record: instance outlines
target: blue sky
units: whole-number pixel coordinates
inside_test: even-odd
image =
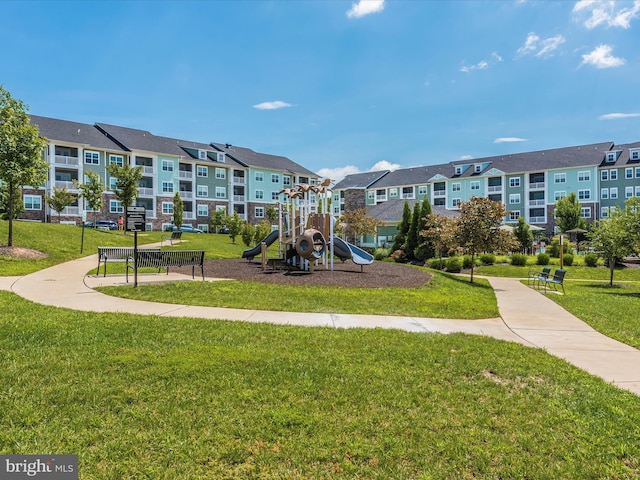
[[[0,32],[0,83],[30,107],[30,113],[88,123],[101,122],[148,130],[154,134],[197,141],[229,143],[287,157],[330,178],[381,167],[411,167],[494,155],[606,141],[621,143],[640,141],[640,1],[481,1],[390,0],[164,1],[5,1],[1,3]]]

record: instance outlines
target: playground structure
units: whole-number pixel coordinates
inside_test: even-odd
[[[331,180],[327,179],[318,185],[297,185],[293,188],[282,189],[279,193],[285,195],[285,202],[277,204],[278,212],[278,229],[273,231],[258,244],[252,248],[244,251],[242,257],[251,260],[260,254],[264,270],[271,259],[267,259],[266,252],[268,247],[277,240],[279,260],[287,266],[312,272],[316,266],[321,265],[333,272],[334,266],[334,258],[337,257],[343,262],[349,259],[361,267],[373,263],[373,256],[364,250],[341,239],[334,234],[335,219],[329,212],[329,201],[331,192],[329,185]]]

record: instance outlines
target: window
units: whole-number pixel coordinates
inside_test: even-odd
[[[474,173],[480,173],[482,170],[482,164],[474,164]]]
[[[602,188],[601,191],[601,199],[608,199],[609,193],[609,192],[608,188]]]
[[[554,194],[554,201],[557,201],[565,197],[566,197],[566,191],[555,191]]]
[[[610,172],[609,176],[610,180],[617,180],[617,175],[618,171],[615,169],[611,169]]]
[[[462,173],[462,166],[456,166],[455,169],[455,175],[461,175]]]
[[[591,218],[591,208],[589,207],[582,207],[581,210],[581,217],[587,219]]]
[[[587,200],[591,199],[591,191],[587,189],[583,190],[578,190],[578,199],[581,200]]]
[[[376,199],[375,198],[375,192],[372,190],[371,190],[367,192],[367,199],[372,200]]]
[[[116,200],[110,200],[110,204],[109,209],[110,213],[124,213],[124,209],[120,201]],[[173,204],[171,203],[172,208],[173,208]]]
[[[510,187],[515,188],[520,187],[520,180],[522,180],[518,177],[512,177],[509,179],[509,183]]]
[[[517,221],[520,216],[520,211],[509,211],[509,220],[512,221]]]
[[[291,184],[291,177],[289,176],[283,176],[283,185],[286,186],[290,186]]]
[[[35,195],[23,195],[24,210],[42,210],[42,197]]]
[[[173,193],[174,191],[174,186],[173,182],[167,181],[163,181],[162,184],[162,192],[165,193]]]
[[[607,181],[608,179],[608,170],[602,170],[601,173],[601,181]]]
[[[117,190],[117,184],[118,180],[117,177],[110,177],[109,182],[109,187],[111,191],[113,191]]]
[[[625,187],[625,198],[628,198],[626,199],[633,197],[634,190],[633,187]]]
[[[635,170],[635,178],[640,178],[640,167],[636,167]]]
[[[601,218],[608,218],[609,216],[609,207],[602,207],[601,210]]]
[[[418,187],[418,194],[421,195],[427,195],[428,191],[428,187],[426,185],[422,185]]]
[[[216,179],[225,180],[226,178],[226,169],[222,168],[215,168],[215,177]]]
[[[227,213],[227,209],[225,205],[216,205],[215,210],[216,212],[220,211],[225,213],[225,214]]]
[[[258,218],[264,218],[264,207],[256,207],[255,210],[255,217]]]
[[[208,197],[208,186],[206,185],[198,185],[197,187],[196,196],[199,197]]]
[[[635,151],[630,152],[630,159],[633,160],[640,160],[640,151],[637,150]]]
[[[610,199],[617,199],[618,197],[618,189],[617,187],[613,187],[611,188],[609,193]]]
[[[279,195],[278,192],[274,191],[272,191],[271,194],[271,199],[275,201],[277,201],[279,199]]]
[[[260,182],[264,181],[264,173],[262,172],[255,172],[255,181]]]
[[[207,224],[199,224],[198,223],[197,228],[201,229],[204,233],[209,233],[209,225]]]
[[[566,173],[558,173],[554,174],[554,183],[557,184],[566,183]]]
[[[197,207],[197,215],[200,216],[208,216],[208,205],[204,204],[198,204]]]
[[[606,161],[610,163],[616,161],[616,152],[608,152],[607,154]]]
[[[172,202],[162,202],[162,213],[165,214],[170,215],[174,213],[174,206]]]
[[[452,201],[452,208],[459,208],[461,205],[461,199],[459,198],[453,198]]]
[[[626,168],[625,171],[625,178],[628,179],[632,179],[633,177],[633,168]]]
[[[480,190],[480,182],[478,181],[472,181],[470,185],[472,191],[476,190]]]
[[[461,190],[461,183],[453,183],[452,186],[452,191],[455,192],[460,192]]]
[[[636,197],[640,197],[640,186],[635,186],[635,195]]]
[[[256,190],[255,193],[255,197],[257,200],[261,200],[264,199],[264,191],[262,190]]]
[[[174,164],[172,161],[166,160],[162,160],[162,171],[169,172],[173,172],[174,170]]]
[[[225,163],[225,154],[223,153],[217,153],[217,161],[221,163]]]
[[[208,167],[198,165],[197,168],[197,176],[200,177],[208,177]]]
[[[109,159],[109,163],[112,164],[116,164],[122,167],[123,165],[123,156],[115,155],[110,155]]]
[[[280,175],[278,174],[272,174],[271,177],[271,182],[274,183],[279,184],[280,182]]]
[[[578,181],[581,182],[585,182],[590,181],[591,172],[589,171],[579,171],[578,174]]]
[[[207,151],[205,150],[199,150],[198,153],[198,157],[200,160],[204,160],[207,159]]]
[[[397,198],[398,196],[398,189],[396,188],[393,188],[389,189],[389,194],[390,198]]]
[[[509,197],[509,204],[520,204],[520,194],[510,194]]]
[[[99,154],[98,152],[90,151],[86,151],[84,152],[85,162],[87,164],[91,164],[98,165],[99,163]]]
[[[226,187],[221,187],[217,186],[215,190],[215,197],[218,198],[226,198]]]

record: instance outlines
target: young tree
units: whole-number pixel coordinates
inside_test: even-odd
[[[581,205],[578,200],[575,192],[571,192],[567,196],[562,198],[556,202],[555,209],[556,224],[560,229],[563,232],[577,228],[586,229],[586,221],[581,217],[582,209]]]
[[[404,202],[403,212],[401,221],[398,225],[398,234],[395,235],[392,251],[400,250],[405,248],[406,241],[406,237],[408,233],[410,227],[411,219],[411,210],[407,201]]]
[[[173,222],[176,228],[180,229],[183,223],[184,203],[179,193],[180,192],[175,192],[173,203]]]
[[[276,207],[272,205],[267,205],[265,214],[267,219],[270,224],[275,224],[278,220],[278,211]]]
[[[452,218],[432,213],[424,216],[424,229],[420,231],[420,236],[424,239],[421,248],[426,243],[430,248],[434,248],[442,264],[442,255],[457,247],[456,242],[457,221]]]
[[[416,202],[414,206],[412,217],[409,230],[407,234],[405,246],[405,252],[408,260],[415,260],[415,251],[419,244],[419,226],[421,214],[421,207],[419,202]]]
[[[86,181],[82,184],[77,185],[81,192],[79,196],[85,199],[86,205],[93,213],[94,227],[97,220],[97,214],[102,207],[104,188],[101,177],[98,173],[91,171],[87,171],[85,174]]]
[[[65,187],[59,188],[54,186],[52,196],[47,196],[46,200],[52,210],[54,210],[58,215],[58,222],[60,222],[61,213],[65,208],[71,204],[76,200],[76,196],[72,193],[68,191]]]
[[[227,218],[227,223],[226,225],[229,230],[229,236],[235,245],[235,239],[240,233],[245,222],[238,214],[235,210],[232,215]]]
[[[342,230],[347,240],[351,237],[356,246],[359,242],[360,237],[367,235],[375,235],[377,228],[382,222],[367,215],[367,212],[365,208],[361,208],[352,210],[343,214],[340,219],[340,223],[342,224]]]
[[[460,215],[456,234],[457,242],[463,252],[470,255],[472,261],[470,282],[473,283],[474,277],[474,266],[476,254],[483,252],[505,251],[513,246],[513,235],[499,228],[506,213],[503,203],[480,197],[472,197],[469,202],[463,202],[460,208]]]
[[[517,223],[513,230],[513,234],[519,243],[519,250],[523,253],[525,253],[527,249],[531,248],[533,244],[533,234],[530,229],[528,224],[525,221],[524,217],[518,217]]]
[[[46,138],[41,138],[37,127],[33,126],[27,113],[28,108],[22,101],[13,99],[8,91],[0,84],[0,181],[7,183],[8,201],[7,209],[8,225],[8,246],[13,246],[13,233],[14,207],[21,192],[21,188],[27,185],[38,186],[45,183],[48,177],[49,167],[47,162],[42,156],[42,152],[47,146]]]
[[[259,224],[255,226],[254,235],[254,240],[255,244],[257,244],[267,237],[271,231],[271,223],[263,219]]]
[[[114,163],[109,165],[106,169],[110,176],[117,178],[114,192],[116,197],[120,202],[125,212],[128,206],[132,206],[137,198],[139,183],[142,177],[142,166],[133,167],[127,163],[122,166]]]
[[[218,233],[220,229],[226,227],[227,221],[228,216],[224,210],[215,210],[213,215],[211,216],[210,223],[211,228],[213,232]]]
[[[256,235],[256,227],[249,223],[243,223],[240,232],[240,236],[243,242],[247,247],[251,246],[254,242],[254,238]]]

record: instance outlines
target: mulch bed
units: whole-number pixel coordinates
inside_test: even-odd
[[[270,265],[264,273],[260,262],[255,260],[250,262],[245,259],[217,259],[205,261],[204,269],[205,277],[222,278],[285,285],[296,285],[325,286],[375,288],[398,287],[419,287],[429,282],[432,276],[425,271],[406,265],[388,262],[381,262],[377,261],[370,265],[365,265],[361,271],[361,267],[349,261],[342,263],[338,261],[334,262],[334,271],[325,270],[323,265],[316,267],[314,273],[304,272],[297,270],[273,269]],[[190,275],[192,269],[188,267],[181,271]]]

